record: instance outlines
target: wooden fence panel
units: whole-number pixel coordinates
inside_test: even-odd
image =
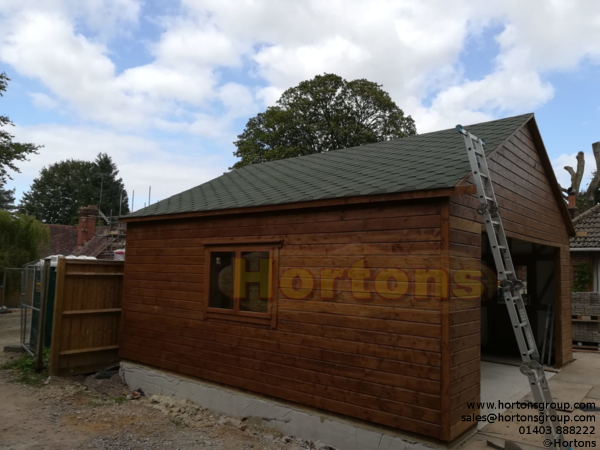
[[[77,260],[60,257],[58,261],[50,361],[50,375],[57,376],[74,375],[94,372],[102,369],[118,361],[119,336],[124,265],[124,261]]]

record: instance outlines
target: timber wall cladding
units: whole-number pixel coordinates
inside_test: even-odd
[[[59,257],[57,268],[57,275],[50,361],[50,374],[55,376],[74,375],[94,372],[105,368],[118,361],[118,350],[124,265],[123,261],[79,260],[72,260]]]
[[[422,268],[424,263],[439,266],[441,246],[441,208],[439,200],[424,201],[274,213],[249,216],[202,218],[128,224],[128,246],[124,282],[123,323],[120,356],[126,359],[381,424],[442,438],[441,386],[442,373],[440,300],[434,298],[416,301],[412,292],[395,302],[374,295],[369,301],[353,298],[349,281],[338,281],[335,300],[322,301],[319,294],[320,279],[315,279],[315,289],[307,299],[291,301],[276,290],[276,328],[203,318],[204,244],[246,242],[258,239],[285,241],[279,251],[279,275],[291,267],[346,267],[364,256],[367,268],[387,268],[389,255],[410,254],[400,261],[401,269]],[[367,281],[367,289],[373,288],[372,281]]]
[[[570,271],[569,254],[569,236],[558,203],[546,174],[548,169],[540,156],[534,130],[527,124],[516,132],[487,159],[489,165],[503,223],[508,237],[555,247],[556,251],[557,284],[555,304],[561,312],[557,317],[556,330],[557,366],[572,360]],[[479,401],[480,359],[480,306],[451,299],[452,308],[459,322],[451,324],[451,354],[452,406],[451,421],[454,438],[467,427],[460,419],[462,415],[472,413],[467,407],[467,402]],[[479,202],[475,196],[450,197],[450,246],[453,251],[467,255],[481,255],[481,234],[483,222],[475,210]],[[471,334],[462,335],[465,331],[458,331],[468,319],[478,326],[471,329]]]

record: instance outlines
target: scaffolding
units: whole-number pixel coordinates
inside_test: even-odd
[[[98,259],[109,260],[113,260],[115,250],[119,250],[125,248],[126,234],[126,223],[120,223],[118,220],[119,216],[111,216],[113,215],[106,216],[99,210],[99,214],[106,224],[107,224],[103,231],[103,236],[105,240],[105,248],[98,254]]]

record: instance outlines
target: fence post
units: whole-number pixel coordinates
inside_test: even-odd
[[[35,370],[38,372],[43,369],[43,359],[45,335],[45,324],[47,315],[48,293],[51,263],[50,259],[44,259],[44,262],[42,270],[42,274],[40,298],[39,324],[36,348],[35,361]]]
[[[64,287],[66,267],[66,260],[64,256],[59,256],[57,261],[56,276],[56,287],[55,291],[53,324],[51,340],[51,349],[49,375],[54,376],[58,376],[59,368],[60,346],[60,336],[62,328],[62,317],[63,305]]]
[[[3,273],[2,295],[2,300],[0,306],[1,307],[5,306],[6,285],[7,276],[6,270],[6,268]]]

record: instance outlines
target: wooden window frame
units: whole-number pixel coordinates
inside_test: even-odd
[[[204,318],[217,321],[224,321],[242,324],[249,324],[276,327],[277,308],[278,270],[279,249],[282,245],[276,242],[270,243],[257,242],[246,244],[229,244],[205,246],[204,303]],[[235,253],[235,260],[240,260],[242,252],[252,252],[255,251],[269,252],[271,262],[271,297],[268,301],[268,313],[263,313],[244,311],[239,311],[240,287],[238,282],[241,268],[239,264],[234,266],[233,283],[233,309],[227,309],[210,307],[210,284],[211,252],[230,252]]]

